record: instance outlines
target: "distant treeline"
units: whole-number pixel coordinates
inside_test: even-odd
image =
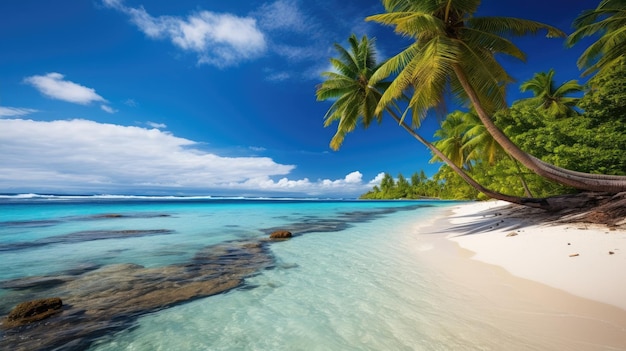
[[[360,199],[423,199],[427,198],[450,199],[475,199],[479,194],[470,187],[459,187],[452,184],[454,183],[441,180],[429,179],[423,171],[413,174],[409,181],[400,173],[395,180],[389,173],[385,174],[379,186],[374,186],[372,190],[362,195]]]

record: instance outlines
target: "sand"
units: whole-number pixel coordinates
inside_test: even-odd
[[[448,237],[463,247],[475,253],[472,258],[483,262],[497,265],[502,267],[513,275],[542,283],[555,288],[564,290],[574,295],[613,305],[626,310],[626,232],[597,225],[582,223],[557,224],[542,222],[542,218],[530,216],[521,218],[515,216],[516,208],[509,208],[507,203],[500,201],[489,201],[456,207],[450,220],[457,232],[449,234]]]
[[[438,285],[450,291],[448,301],[450,310],[465,314],[476,314],[477,321],[498,330],[504,350],[626,350],[626,232],[588,224],[555,224],[537,215],[531,215],[499,200],[464,204],[442,212],[440,217],[431,219],[425,223],[416,223],[409,233],[407,239],[418,260],[430,267],[438,274]]]

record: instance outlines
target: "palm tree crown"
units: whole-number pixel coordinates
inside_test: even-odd
[[[374,45],[374,40],[370,40],[364,35],[360,41],[353,33],[348,39],[350,51],[338,44],[335,45],[339,58],[331,58],[331,64],[335,71],[321,73],[327,79],[318,86],[316,93],[318,101],[331,99],[335,100],[325,116],[324,126],[330,126],[333,122],[338,121],[337,131],[330,143],[332,149],[337,150],[341,146],[346,134],[354,130],[360,121],[364,127],[369,126],[374,119],[380,121],[382,115],[374,113],[380,97],[379,90],[383,91],[388,83],[380,82],[373,85],[369,85],[370,78],[377,68]]]
[[[493,17],[489,18],[473,17],[481,0],[424,0],[420,1],[402,0],[382,0],[387,13],[368,17],[367,20],[395,26],[395,31],[402,35],[414,38],[415,42],[405,50],[382,65],[373,78],[374,82],[394,74],[398,75],[382,98],[379,109],[396,99],[407,89],[411,87],[415,89],[410,102],[414,124],[425,116],[427,111],[444,103],[444,92],[449,90],[462,101],[468,101],[467,93],[455,73],[455,67],[465,72],[483,107],[489,114],[506,106],[504,87],[513,80],[496,60],[496,54],[502,54],[525,60],[525,54],[509,40],[508,36],[535,33],[543,29],[548,30],[548,36],[566,36],[561,30],[533,21],[513,18]]]
[[[563,117],[577,115],[578,113],[574,108],[580,99],[575,97],[568,97],[567,94],[582,92],[584,88],[575,80],[570,80],[557,87],[554,81],[555,70],[551,69],[547,72],[536,73],[533,78],[521,84],[520,89],[523,92],[530,91],[534,93],[534,97],[525,99],[528,102],[544,109],[550,116],[559,117]]]

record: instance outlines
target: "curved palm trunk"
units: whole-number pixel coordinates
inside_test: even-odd
[[[463,169],[459,167],[437,148],[434,145],[423,138],[418,134],[392,111],[387,110],[390,114],[403,128],[440,158],[449,166],[464,180],[472,187],[491,198],[531,207],[541,208],[543,207],[542,202],[537,199],[526,198],[513,196],[499,193],[486,188],[477,182],[466,173]]]
[[[509,154],[530,170],[547,179],[582,190],[593,191],[612,192],[616,193],[626,191],[626,176],[616,176],[596,174],[591,174],[569,170],[549,164],[534,157],[528,154],[515,145],[494,123],[483,108],[478,97],[461,67],[454,64],[454,71],[464,89],[473,105],[480,119],[485,126],[487,130],[502,147]]]

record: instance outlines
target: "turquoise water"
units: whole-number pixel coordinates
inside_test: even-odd
[[[156,269],[170,265],[185,265],[201,248],[223,243],[264,241],[271,229],[282,228],[295,232],[291,240],[268,245],[273,262],[270,267],[248,275],[243,284],[223,293],[129,316],[115,328],[86,336],[78,347],[64,341],[57,346],[66,350],[89,348],[99,350],[409,350],[440,337],[432,333],[423,311],[432,309],[432,303],[423,298],[429,295],[426,276],[402,241],[408,226],[454,203],[431,201],[394,201],[384,202],[301,200],[190,199],[162,198],[2,197],[0,201],[0,258],[2,266],[11,268],[0,270],[0,282],[17,281],[24,278],[62,276],[82,267],[93,269],[128,263]],[[39,297],[37,291],[4,289],[0,289],[2,314],[6,314],[20,298]],[[143,234],[125,237],[125,230]]]

